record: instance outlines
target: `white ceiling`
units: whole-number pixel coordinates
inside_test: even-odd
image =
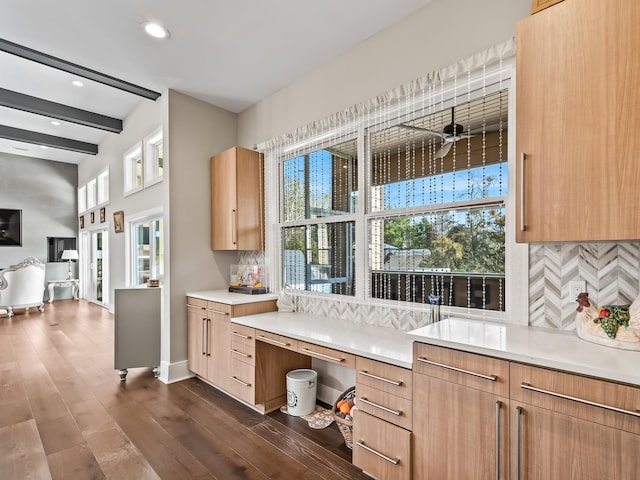
[[[431,2],[431,0],[190,0],[186,1],[168,0],[21,0],[3,2],[0,18],[0,38],[161,93],[171,88],[233,112],[239,112],[307,74],[347,50]],[[0,51],[0,88],[6,89],[122,119],[141,101],[150,101],[86,79],[82,88],[72,86],[71,82],[76,76]],[[63,121],[60,126],[53,126],[49,118],[0,106],[0,124],[98,144],[105,136],[115,134]],[[0,152],[76,163],[86,155],[50,148],[45,150],[36,145],[0,139]],[[158,20],[172,32],[168,40],[153,39],[142,32],[141,23]]]

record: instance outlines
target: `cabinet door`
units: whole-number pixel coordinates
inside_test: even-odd
[[[413,479],[418,480],[422,479],[491,480],[508,478],[508,399],[436,378],[414,373],[413,429],[414,435],[413,464]]]
[[[224,389],[228,389],[231,357],[230,351],[231,337],[230,317],[231,309],[229,305],[212,302],[208,302],[207,307],[207,312],[210,326],[209,337],[208,376],[207,379],[217,386]]]
[[[211,158],[211,249],[216,250],[264,250],[264,230],[263,226],[264,208],[263,165],[261,154],[244,148],[235,147]]]
[[[640,436],[593,422],[522,403],[512,402],[513,417],[511,432],[512,440],[511,478],[532,480],[567,479],[596,480],[619,480],[636,478],[640,469],[640,462],[638,454],[640,450]]]
[[[188,337],[188,367],[192,372],[205,378],[207,377],[208,351],[208,321],[206,307],[192,304],[195,302],[190,302],[187,307]]]
[[[522,242],[551,241],[589,241],[637,239],[640,228],[640,217],[633,206],[640,204],[640,163],[637,156],[640,148],[640,90],[637,85],[640,74],[640,28],[640,3],[636,0],[567,0],[519,22],[517,26],[516,89],[517,184],[516,239]]]
[[[214,156],[211,161],[211,250],[238,250],[237,239],[237,188],[236,149],[231,149]]]

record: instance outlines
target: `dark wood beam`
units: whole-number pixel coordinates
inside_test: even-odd
[[[86,154],[95,155],[98,153],[98,145],[71,139],[25,130],[7,126],[0,125],[0,138],[34,144]]]
[[[131,83],[61,59],[0,38],[0,50],[23,58],[85,78],[155,101],[161,94],[146,88]]]
[[[2,88],[0,88],[0,106],[2,106],[62,120],[115,133],[121,133],[123,126],[122,120],[47,100],[13,91]]]

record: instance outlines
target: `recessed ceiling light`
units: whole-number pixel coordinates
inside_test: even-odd
[[[43,149],[48,149],[48,146],[44,145],[40,145],[40,148]]]
[[[52,122],[51,120],[51,124],[55,126],[59,126],[60,124],[60,122],[58,121],[53,120]]]
[[[74,86],[78,87],[82,87],[85,85],[79,80],[73,80],[72,83]]]
[[[164,39],[169,38],[170,34],[168,30],[163,26],[157,23],[153,22],[147,22],[142,25],[147,34],[155,38]]]

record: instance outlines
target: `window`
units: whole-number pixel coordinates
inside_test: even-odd
[[[132,276],[132,285],[140,285],[148,283],[148,279],[157,279],[162,281],[164,277],[164,252],[163,229],[163,218],[160,216],[138,220],[131,223],[130,227],[132,246],[131,250],[132,254],[132,266],[131,270]]]
[[[103,205],[109,202],[109,171],[108,167],[97,175],[97,205]]]
[[[354,256],[355,234],[355,221],[354,216],[357,200],[357,152],[355,140],[350,140],[326,149],[321,149],[285,160],[282,167],[283,209],[282,250],[283,282],[295,289],[353,296],[355,292],[355,260]]]
[[[394,302],[399,305],[428,304],[430,294],[439,297],[442,304],[460,312],[483,311],[505,312],[506,306],[506,234],[509,167],[507,151],[509,90],[500,83],[448,96],[441,95],[429,105],[423,100],[404,110],[379,116],[366,127],[360,127],[351,139],[323,143],[303,153],[286,155],[287,150],[305,147],[298,143],[279,151],[281,277],[283,285],[302,291],[353,296],[362,300]]]
[[[78,213],[81,214],[87,210],[87,190],[86,185],[84,185],[78,188]]]
[[[142,148],[139,143],[124,153],[124,192],[125,196],[136,192],[142,190],[143,186],[143,165]]]
[[[161,181],[163,177],[164,165],[163,135],[161,126],[160,127],[144,139],[144,183],[145,187]]]
[[[428,303],[428,294],[439,296],[443,304],[451,306],[505,311],[505,198],[507,194],[507,155],[506,143],[508,95],[507,89],[460,104],[449,106],[433,113],[372,130],[369,137],[371,156],[369,179],[367,224],[369,247],[369,294],[371,298],[396,300],[415,303]]]
[[[94,208],[97,204],[97,182],[96,178],[92,178],[86,185],[86,191],[87,199],[86,204],[87,210]]]

